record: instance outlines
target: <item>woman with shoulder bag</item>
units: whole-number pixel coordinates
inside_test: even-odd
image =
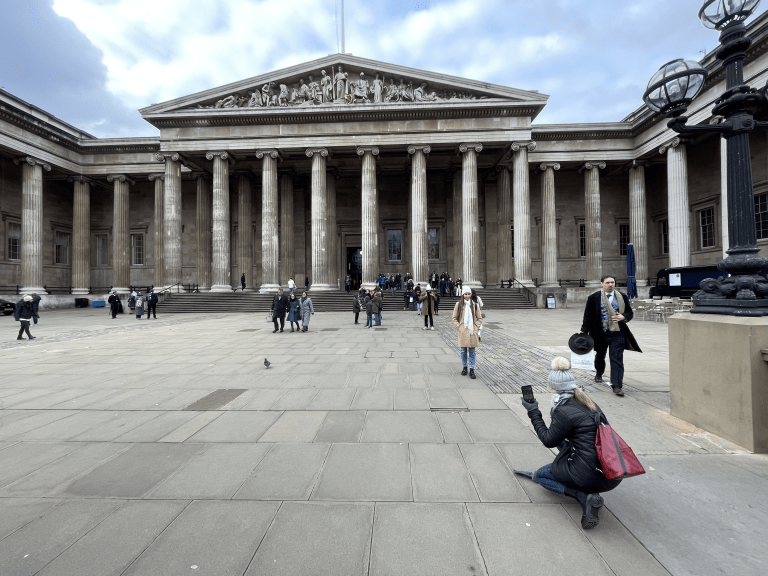
[[[468,369],[470,378],[475,380],[476,349],[480,342],[480,331],[482,327],[482,319],[480,311],[476,304],[471,299],[472,290],[468,287],[462,291],[462,297],[455,306],[453,313],[453,323],[458,331],[458,344],[461,350],[461,357],[463,368],[461,375],[467,375]]]
[[[558,447],[559,452],[554,461],[532,472],[514,470],[518,474],[528,476],[547,490],[574,498],[580,503],[583,512],[581,523],[583,529],[591,529],[599,524],[598,512],[605,502],[600,493],[615,489],[620,483],[621,479],[609,480],[603,473],[595,445],[599,420],[602,414],[599,408],[586,393],[579,388],[570,372],[570,360],[557,356],[551,363],[552,371],[549,376],[549,386],[553,389],[551,421],[549,429],[545,424],[537,402],[522,402],[541,442],[548,448]]]
[[[288,302],[289,307],[288,314],[288,320],[291,326],[291,332],[299,332],[300,330],[299,319],[300,321],[300,306],[299,302],[296,298],[295,294],[291,293]],[[296,328],[294,331],[294,322],[296,324]]]

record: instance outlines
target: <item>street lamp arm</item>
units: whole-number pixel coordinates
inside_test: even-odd
[[[697,132],[712,132],[725,133],[732,130],[731,122],[727,120],[718,124],[706,124],[690,125],[686,124],[688,117],[683,115],[670,119],[667,124],[668,128],[680,134],[683,134]]]

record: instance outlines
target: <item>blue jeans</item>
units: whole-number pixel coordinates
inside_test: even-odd
[[[367,318],[366,322],[366,326],[371,326],[372,324],[372,316],[368,315]]]
[[[476,362],[476,348],[472,347],[461,347],[461,355],[462,365],[469,368],[474,369]]]
[[[374,314],[375,320],[375,324],[381,324],[381,314]]]
[[[420,315],[422,311],[422,307],[423,303],[422,302],[418,302],[417,306],[417,310]]]
[[[533,474],[533,480],[546,489],[561,495],[563,496],[566,486],[555,479],[552,475],[550,471],[552,464],[548,464],[536,470]]]

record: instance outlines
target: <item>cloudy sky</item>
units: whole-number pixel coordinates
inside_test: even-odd
[[[338,52],[337,0],[3,0],[0,42],[0,84],[7,91],[98,137],[144,136],[158,133],[139,117],[139,108]],[[717,46],[717,34],[702,27],[696,16],[702,0],[444,0],[438,1],[346,0],[346,51],[362,57],[550,94],[551,99],[536,123],[618,121],[638,107],[647,81],[662,64],[675,58],[699,59]]]

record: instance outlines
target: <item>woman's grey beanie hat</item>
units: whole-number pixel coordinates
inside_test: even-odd
[[[552,370],[549,375],[548,380],[551,388],[560,392],[564,392],[578,388],[574,377],[570,371],[570,361],[563,357],[557,357],[552,360],[551,365]]]

